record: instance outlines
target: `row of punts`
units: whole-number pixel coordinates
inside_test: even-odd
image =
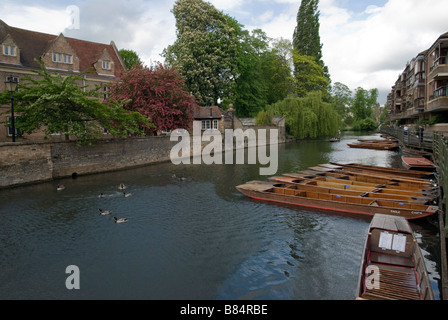
[[[406,219],[417,219],[433,215],[440,209],[437,205],[438,193],[438,188],[433,181],[425,178],[426,172],[399,169],[387,168],[357,164],[322,164],[297,173],[287,173],[280,176],[272,177],[265,181],[250,181],[235,188],[243,194],[254,199],[281,203],[311,208],[373,216],[378,213],[404,217]]]
[[[440,210],[436,205],[438,197],[438,186],[430,179],[431,174],[427,172],[365,165],[352,163],[348,164],[332,163],[311,167],[303,171],[270,178],[266,181],[250,181],[235,188],[243,194],[253,199],[295,205],[308,208],[323,209],[327,211],[352,213],[373,216],[367,233],[361,260],[356,296],[356,300],[433,300],[434,297],[423,256],[414,236],[408,220],[432,216]]]

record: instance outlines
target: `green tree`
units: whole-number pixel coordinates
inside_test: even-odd
[[[142,134],[141,125],[151,126],[150,120],[135,112],[129,112],[122,107],[126,101],[117,101],[109,103],[101,103],[98,98],[103,94],[98,88],[89,89],[85,86],[81,86],[83,75],[72,75],[64,76],[54,73],[49,73],[42,62],[40,70],[35,72],[39,77],[24,77],[19,90],[15,95],[16,109],[21,118],[16,125],[17,129],[28,134],[42,128],[47,136],[52,133],[63,133],[67,138],[71,135],[75,136],[80,144],[86,144],[90,143],[103,134],[105,128],[114,136],[126,137],[132,134],[137,135]]]
[[[293,59],[293,55],[292,44],[290,40],[281,38],[277,39],[274,39],[271,44],[272,50],[265,55],[263,64],[264,68],[264,76],[267,82],[267,103],[271,104],[284,99],[289,95],[295,93],[295,80],[292,73]]]
[[[169,65],[175,67],[185,79],[187,87],[201,106],[216,105],[222,99],[228,99],[233,100],[237,67],[237,57],[239,44],[237,31],[234,27],[238,25],[235,20],[219,11],[209,3],[201,0],[177,0],[172,10],[176,21],[177,37],[175,43],[164,50],[163,55]]]
[[[318,91],[309,93],[306,97],[301,98],[293,96],[289,96],[285,99],[267,107],[268,112],[280,116],[285,117],[288,134],[296,138],[302,139],[307,138],[314,138],[335,135],[338,129],[339,123],[339,116],[331,104],[323,101],[321,92]]]
[[[319,35],[320,23],[319,21],[320,13],[318,9],[319,0],[302,0],[297,16],[297,25],[294,31],[293,38],[293,49],[298,52],[299,55],[313,57],[317,64],[322,68],[323,74],[328,80],[330,82],[329,72],[322,59],[322,45],[320,41],[320,33]]]
[[[119,52],[126,67],[129,71],[132,67],[136,66],[143,65],[143,63],[138,55],[135,51],[126,49],[120,49]]]
[[[352,105],[351,110],[354,116],[355,120],[362,120],[367,118],[371,118],[373,112],[373,107],[379,103],[377,103],[378,93],[378,89],[374,89],[368,90],[358,87],[356,90]]]
[[[296,94],[300,97],[305,97],[309,93],[313,91],[321,91],[327,97],[329,96],[327,91],[329,84],[328,78],[324,75],[322,67],[317,63],[313,57],[304,55],[300,55],[297,51],[294,51],[293,58],[294,64],[295,88]]]
[[[337,82],[332,86],[331,93],[332,99],[332,103],[338,113],[346,125],[350,120],[348,113],[349,108],[352,104],[353,99],[351,90],[346,85],[339,82]]]
[[[238,55],[238,75],[236,79],[235,94],[235,101],[234,105],[236,110],[236,114],[241,117],[247,117],[254,116],[264,108],[267,103],[267,80],[264,73],[266,65],[266,56],[268,52],[269,41],[265,33],[261,29],[257,29],[250,33],[244,29],[240,31],[241,37],[239,54]]]

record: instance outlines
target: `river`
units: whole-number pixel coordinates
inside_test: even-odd
[[[351,214],[332,213],[252,200],[239,193],[234,187],[249,180],[264,180],[268,177],[259,175],[259,166],[246,164],[224,165],[174,165],[170,162],[121,171],[80,177],[9,189],[0,190],[0,299],[110,299],[265,300],[354,300],[361,255],[370,218]],[[280,144],[278,174],[303,170],[311,166],[332,161],[349,161],[382,166],[401,167],[400,152],[357,149],[350,149],[346,144],[361,138],[353,133],[345,133],[341,142],[313,141]],[[425,257],[435,296],[439,300],[440,273],[438,228],[428,219],[411,223]],[[77,266],[79,289],[67,290],[66,282],[72,274],[65,269],[69,266]],[[130,197],[124,197],[117,187],[123,182]],[[113,216],[129,219],[125,224],[114,223]],[[98,209],[113,211],[113,215],[101,216]],[[57,183],[65,184],[65,190],[56,191]],[[364,138],[379,137],[375,134]]]

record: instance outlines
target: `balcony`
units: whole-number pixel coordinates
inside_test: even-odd
[[[434,70],[435,70],[440,67],[446,66],[448,63],[448,57],[446,56],[441,56],[435,60],[433,65],[430,69],[431,74]]]
[[[441,87],[434,91],[434,92],[426,106],[426,111],[447,111],[448,109],[448,86],[443,86],[445,87]]]

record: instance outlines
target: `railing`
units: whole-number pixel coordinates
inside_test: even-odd
[[[396,138],[405,146],[407,147],[428,150],[433,150],[433,136],[432,132],[427,132],[423,134],[423,138],[419,137],[416,130],[408,130],[406,135],[403,128],[396,127],[382,126],[380,132],[387,134]]]
[[[438,166],[438,174],[439,184],[444,192],[442,194],[442,201],[444,205],[445,209],[445,236],[448,236],[448,229],[447,231],[448,223],[448,161],[448,142],[446,138],[443,133],[438,132],[434,132],[433,137],[434,144],[433,148],[433,152],[434,158]]]
[[[442,87],[434,91],[433,99],[434,97],[434,99],[442,96],[447,96],[447,87]]]
[[[424,135],[423,139],[417,136],[416,130],[408,130],[407,135],[402,128],[396,127],[382,126],[380,130],[381,132],[398,139],[403,146],[416,149],[430,151],[433,153],[433,159],[437,166],[437,176],[439,185],[444,192],[442,192],[443,198],[442,200],[444,208],[445,222],[445,230],[444,228],[445,237],[448,237],[448,142],[447,140],[448,132],[435,131],[427,132]]]

